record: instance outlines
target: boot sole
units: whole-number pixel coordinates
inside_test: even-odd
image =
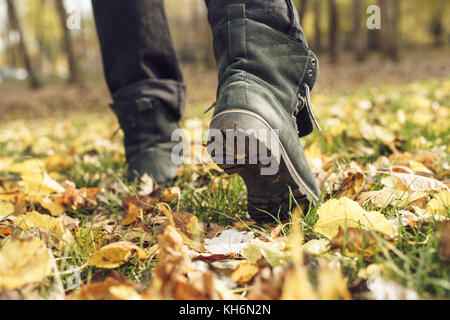
[[[266,212],[268,212],[282,221],[289,219],[288,213],[290,196],[293,195],[299,205],[304,207],[308,205],[310,201],[314,203],[318,201],[317,197],[302,179],[294,167],[278,137],[275,132],[263,118],[252,112],[240,109],[231,109],[218,114],[211,120],[210,129],[219,129],[223,137],[223,156],[217,165],[228,174],[239,174],[243,179],[246,185],[248,193],[248,211],[251,218],[260,223],[273,222],[274,218]],[[263,163],[258,156],[256,161],[249,162],[250,155],[249,153],[250,147],[248,142],[255,139],[261,144],[268,149],[273,161],[277,161],[279,168],[277,173],[273,175],[262,175],[261,170],[270,166]],[[236,135],[235,141],[245,141],[245,147],[239,150],[235,145],[227,146],[225,138],[228,130],[233,130]],[[257,131],[262,128],[271,134],[256,137],[249,130]],[[225,161],[228,154],[237,162],[230,164]],[[271,143],[277,143],[279,148],[272,148]],[[237,163],[238,159],[242,162],[245,158],[245,163]],[[211,154],[214,160],[215,155]]]

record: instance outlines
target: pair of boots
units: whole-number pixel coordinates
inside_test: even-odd
[[[311,133],[314,121],[309,94],[316,81],[318,73],[318,58],[294,32],[301,30],[298,21],[294,20],[296,28],[285,31],[260,19],[253,19],[252,12],[246,11],[246,1],[233,1],[238,3],[227,5],[220,11],[210,12],[209,16],[214,38],[214,51],[219,73],[219,81],[214,113],[210,126],[211,132],[209,150],[214,160],[228,173],[238,173],[244,178],[248,192],[248,210],[251,217],[261,223],[272,219],[265,211],[275,215],[288,203],[291,194],[300,202],[317,202],[319,194],[316,182],[307,162],[299,138]],[[173,111],[164,95],[157,93],[152,95],[149,87],[150,94],[137,96],[124,94],[122,90],[117,90],[112,108],[118,118],[125,135],[125,147],[130,177],[149,173],[160,183],[175,178],[177,167],[171,160],[171,152],[175,142],[171,142],[171,133],[178,128],[179,113]],[[268,159],[263,159],[261,149],[268,149]],[[288,9],[293,9],[292,2],[287,0]],[[207,2],[208,6],[215,5]]]

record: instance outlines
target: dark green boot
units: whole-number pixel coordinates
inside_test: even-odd
[[[171,135],[173,131],[179,127],[177,119],[167,111],[167,109],[159,99],[150,97],[144,97],[134,101],[124,102],[116,102],[110,106],[117,116],[121,127],[124,133],[124,142],[128,168],[129,179],[134,180],[137,176],[141,176],[146,173],[151,176],[159,183],[163,183],[171,180],[175,178],[178,166],[173,163],[171,159],[171,152],[176,143],[171,141]]]
[[[217,144],[210,143],[208,148],[215,162],[228,173],[238,173],[244,178],[248,191],[248,210],[251,217],[260,222],[273,220],[264,210],[276,216],[280,213],[284,220],[291,190],[297,201],[305,203],[310,201],[314,204],[319,200],[319,192],[314,176],[309,167],[299,138],[311,133],[315,120],[312,114],[309,96],[309,90],[313,88],[318,74],[318,61],[313,52],[296,39],[256,21],[246,18],[244,4],[227,6],[228,21],[220,26],[214,26],[214,49],[219,71],[219,82],[215,111],[210,126],[211,131],[221,131],[225,139],[231,133],[235,133],[234,142],[230,140],[223,143],[225,154],[218,154]],[[266,167],[259,157],[257,163],[250,161],[251,142],[256,137],[259,146],[264,145],[272,152],[271,159],[277,161],[278,171],[267,174],[263,172]],[[225,162],[226,156],[230,156],[245,161]],[[268,131],[268,136],[256,136],[250,132]],[[239,149],[239,141],[245,141],[244,147]],[[218,139],[210,134],[210,142]],[[233,144],[237,142],[238,148]]]

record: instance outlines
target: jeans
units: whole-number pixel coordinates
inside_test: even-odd
[[[163,0],[92,0],[94,14],[102,55],[105,78],[114,102],[122,102],[133,101],[139,98],[148,97],[160,99],[171,114],[179,120],[183,114],[185,108],[186,90],[183,80],[182,74],[172,41],[165,13]],[[306,44],[305,36],[300,26],[297,12],[293,6],[292,0],[206,0],[208,11],[208,20],[212,29],[222,24],[226,19],[226,7],[231,4],[246,3],[246,14],[248,18],[265,24],[275,29],[288,34]]]

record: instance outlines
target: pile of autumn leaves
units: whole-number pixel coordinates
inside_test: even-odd
[[[33,159],[18,163],[5,159],[0,162],[2,170],[20,178],[3,178],[0,196],[0,291],[3,298],[18,297],[17,293],[35,298],[38,283],[49,288],[48,298],[71,299],[346,299],[352,298],[347,280],[341,272],[339,252],[344,245],[361,252],[370,260],[374,248],[382,246],[388,249],[395,241],[399,221],[406,226],[428,221],[432,219],[445,221],[450,200],[449,186],[433,177],[423,162],[431,167],[437,155],[427,152],[381,157],[365,167],[354,161],[335,171],[328,162],[336,162],[320,153],[314,143],[306,151],[311,163],[323,162],[317,179],[327,188],[327,199],[317,211],[318,218],[312,231],[318,236],[305,242],[300,224],[302,212],[296,209],[290,222],[273,226],[269,234],[256,228],[250,233],[251,222],[242,222],[226,229],[218,225],[199,221],[197,217],[187,212],[174,210],[168,205],[180,197],[180,189],[174,188],[162,189],[154,186],[150,178],[146,176],[141,181],[140,194],[127,196],[122,199],[125,215],[120,223],[104,217],[87,225],[80,226],[79,221],[65,214],[69,210],[77,210],[86,206],[95,207],[105,194],[102,188],[78,188],[69,181],[59,184],[45,172],[49,162]],[[149,262],[154,259],[157,263],[149,283],[133,283],[115,270],[91,283],[80,282],[80,287],[70,291],[62,285],[61,277],[80,272],[85,268],[96,267],[101,270],[114,270],[131,261]],[[66,269],[63,262],[80,247],[89,252],[88,262],[73,269]],[[362,278],[382,281],[379,265],[372,265],[358,275]],[[308,277],[309,267],[305,260],[316,259],[319,266],[316,283],[312,284]],[[378,211],[389,206],[397,206],[397,217],[387,217]],[[449,243],[443,243],[441,252],[443,259],[450,259]],[[382,188],[376,191],[367,191],[380,176]],[[404,297],[418,297],[402,287]],[[210,170],[220,170],[210,164]],[[289,236],[285,234],[288,226],[290,230]]]

